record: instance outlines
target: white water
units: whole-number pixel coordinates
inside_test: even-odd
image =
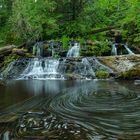
[[[6,131],[3,136],[3,140],[10,140],[9,135],[10,134],[9,131]]]
[[[114,45],[113,43],[112,48],[111,54],[113,55],[117,55],[117,48],[115,43]]]
[[[33,55],[35,55],[37,57],[41,57],[42,55],[42,42],[37,42],[33,47]]]
[[[127,50],[128,54],[133,55],[135,54],[129,49],[127,45],[124,45],[125,49]]]
[[[80,44],[79,43],[75,43],[73,47],[71,47],[67,54],[67,57],[78,57],[79,55],[80,48]]]
[[[98,59],[94,58],[97,65],[98,64],[101,68],[102,69],[108,71],[109,73],[113,73],[113,70],[107,66],[101,63]]]
[[[92,68],[88,60],[86,59],[88,58],[82,58],[82,62],[84,65],[84,71],[83,69],[82,74],[87,75],[88,70],[89,72],[89,73],[95,77],[95,73]]]
[[[117,49],[116,45],[118,45],[114,43],[112,46],[112,49],[111,54],[113,55],[117,55],[118,53],[117,54]],[[121,45],[126,49],[129,55],[134,55],[134,53],[129,49],[131,48],[127,48],[129,47],[125,44],[119,44]]]
[[[58,72],[59,60],[51,59],[44,59],[34,58],[34,59],[30,61],[27,67],[20,77],[18,78],[21,79],[38,79],[42,80],[51,79],[63,79],[63,76]]]

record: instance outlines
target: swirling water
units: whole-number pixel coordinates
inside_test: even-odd
[[[139,85],[135,85],[133,81],[105,81],[101,80],[87,81],[40,81],[30,80],[28,81],[13,81],[9,82],[7,87],[0,88],[0,93],[4,93],[2,95],[0,94],[2,100],[0,102],[1,106],[0,123],[0,131],[2,135],[10,131],[10,136],[16,140],[23,136],[26,140],[35,138],[37,139],[50,139],[48,140],[56,139],[61,140],[65,139],[70,140],[86,140],[90,139],[95,140],[138,140],[140,137],[140,89]],[[12,120],[13,116],[16,118],[13,122],[7,120]],[[6,121],[2,118],[8,118]]]

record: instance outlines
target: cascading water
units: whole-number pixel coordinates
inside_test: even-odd
[[[40,58],[42,55],[42,51],[41,46],[42,48],[42,43],[36,43],[33,47],[33,54],[37,56],[33,59],[30,59],[29,63],[27,67],[24,71],[19,77],[18,79],[40,79],[44,80],[49,79],[63,79],[63,76],[59,73],[58,72],[59,60],[48,58]]]
[[[134,55],[134,54],[130,49],[129,47],[128,49],[128,45],[124,44],[119,44],[115,43],[112,45],[112,49],[111,54],[114,55],[118,55],[117,45],[120,45],[124,47],[129,55]]]
[[[42,55],[42,51],[43,53],[42,47],[43,43],[41,42],[37,42],[33,47],[33,55],[35,55],[37,57],[41,57]]]
[[[115,43],[114,45],[113,43],[112,48],[111,54],[113,55],[117,55],[117,48]]]
[[[10,140],[9,135],[10,134],[9,131],[6,131],[3,135],[3,139],[1,140]]]
[[[89,62],[87,58],[82,58],[82,63],[84,66],[84,70],[82,71],[82,75],[85,75],[87,77],[88,72],[89,73],[94,77],[95,77],[95,73],[92,68],[90,63]]]
[[[133,55],[135,54],[129,49],[131,48],[128,48],[128,47],[125,43],[124,48],[127,50],[128,54]]]
[[[59,73],[58,72],[59,60],[53,59],[43,58],[45,59],[34,58],[32,61],[31,59],[27,67],[24,72],[23,72],[19,78],[20,79],[41,79],[39,80],[43,79],[41,80],[52,79],[63,79],[63,76]]]
[[[80,44],[79,43],[75,43],[73,47],[71,47],[67,54],[67,57],[78,57],[79,55],[80,48]]]
[[[96,69],[104,70],[108,72],[109,73],[113,73],[113,70],[107,66],[103,64],[96,58],[94,58],[95,62],[95,67],[98,67]]]

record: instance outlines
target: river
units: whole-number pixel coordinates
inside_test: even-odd
[[[138,140],[140,137],[140,86],[135,84],[134,85],[134,81],[127,81],[105,80],[81,80],[77,81],[59,80],[12,80],[7,82],[7,86],[4,87],[0,87],[0,136],[2,140],[9,140],[11,139],[16,140],[23,139],[27,140],[34,139],[41,140],[39,139],[58,140],[116,140]]]

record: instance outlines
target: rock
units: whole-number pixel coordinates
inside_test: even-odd
[[[136,85],[140,85],[140,80],[135,80],[134,83]]]
[[[0,81],[0,87],[2,87],[6,86],[6,82],[2,81]]]
[[[102,57],[98,57],[99,60],[104,64],[108,66],[114,70],[117,74],[117,78],[126,79],[139,79],[140,77],[140,55],[122,55],[118,56],[114,56]]]

